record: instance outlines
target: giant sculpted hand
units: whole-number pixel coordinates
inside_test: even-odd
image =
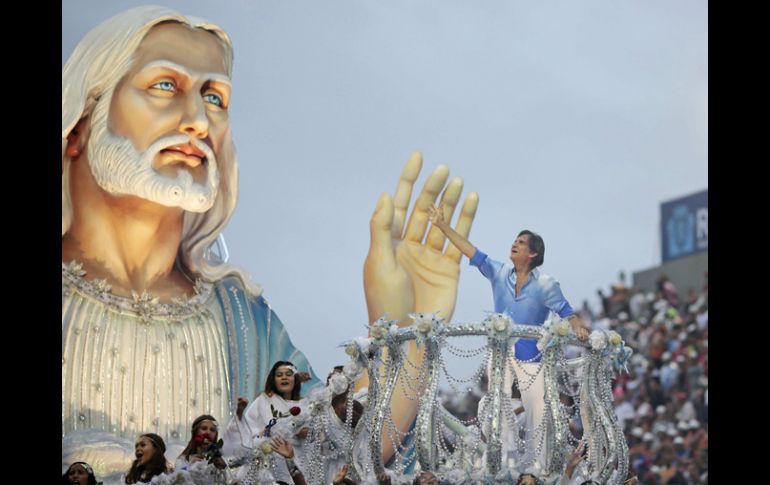
[[[460,198],[463,184],[462,179],[456,177],[445,187],[449,172],[447,166],[439,165],[427,179],[405,226],[413,186],[422,167],[422,155],[414,152],[404,167],[394,197],[384,192],[380,197],[370,223],[370,248],[364,264],[364,284],[370,324],[387,313],[389,319],[397,320],[400,326],[412,324],[407,315],[412,312],[437,313],[442,317],[450,321],[455,307],[459,277],[461,253],[450,243],[445,251],[445,235],[437,228],[432,227],[426,235],[429,220],[428,209],[441,193],[445,219],[449,221]],[[417,412],[416,398],[405,393],[406,386],[397,384],[390,402],[392,421],[401,432],[405,432],[413,422]],[[457,225],[457,232],[467,237],[478,205],[478,194],[472,193],[465,199]],[[395,447],[387,430],[382,428],[382,459],[385,463],[394,455]],[[407,357],[418,369],[424,357],[422,351],[411,341],[407,347]],[[417,376],[405,366],[398,379],[413,379]],[[368,385],[368,375],[357,382],[358,388]]]
[[[364,284],[370,324],[387,313],[389,319],[397,319],[401,325],[409,325],[407,314],[413,312],[440,312],[440,316],[450,321],[455,307],[460,270],[459,265],[461,254],[451,243],[444,249],[446,239],[441,231],[432,227],[426,236],[429,219],[428,208],[444,190],[441,197],[446,219],[450,221],[461,194],[464,182],[457,176],[444,188],[450,172],[445,165],[438,166],[427,179],[417,200],[404,230],[412,189],[422,167],[422,155],[414,152],[404,167],[394,197],[384,192],[380,197],[370,223],[371,238],[369,251],[364,264]],[[467,237],[478,205],[478,194],[472,193],[465,198],[456,228],[457,232]]]

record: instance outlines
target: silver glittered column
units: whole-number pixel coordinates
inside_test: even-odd
[[[503,389],[504,385],[504,374],[508,359],[508,338],[500,339],[492,337],[487,341],[491,349],[492,370],[490,375],[489,388],[490,399],[489,404],[491,408],[487,438],[487,449],[486,460],[487,470],[490,475],[494,476],[500,471],[502,458],[502,427],[504,422],[503,417],[503,400],[505,396]]]
[[[597,480],[601,483],[616,485],[622,482],[627,473],[628,461],[628,448],[614,412],[612,392],[611,388],[612,376],[609,360],[599,352],[592,350],[585,371],[584,379],[585,395],[588,399],[587,408],[590,426],[586,430],[589,434],[589,461],[593,464]],[[617,473],[610,479],[617,468]]]
[[[542,446],[547,446],[549,457],[548,469],[549,473],[561,473],[564,469],[568,444],[568,421],[561,402],[558,387],[559,368],[557,367],[561,350],[560,344],[549,348],[545,352],[543,361],[544,369],[544,396],[546,407],[546,412],[544,416],[546,433],[546,439]]]
[[[438,384],[440,373],[440,348],[436,337],[425,340],[426,352],[425,358],[428,364],[428,374],[425,384],[425,389],[419,399],[419,408],[417,418],[417,435],[416,439],[417,449],[417,457],[422,470],[436,471],[438,463],[438,444],[436,440],[441,439],[436,434],[438,430],[435,413],[435,405],[438,388]]]
[[[371,403],[377,403],[370,417],[370,428],[372,432],[370,444],[370,451],[375,475],[382,473],[385,469],[382,462],[382,434],[385,423],[385,416],[390,412],[389,408],[392,395],[396,386],[402,358],[398,343],[389,340],[387,361],[375,358],[370,361],[369,368],[370,385],[369,390],[369,398]],[[378,365],[381,361],[385,367],[385,381],[380,384],[380,370]],[[374,351],[382,354],[384,348],[380,348]],[[399,444],[393,443],[394,450]]]

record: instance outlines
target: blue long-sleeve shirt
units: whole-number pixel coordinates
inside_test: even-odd
[[[471,266],[476,266],[492,285],[495,312],[509,315],[515,323],[529,325],[543,325],[551,310],[563,318],[570,316],[575,312],[563,295],[558,282],[553,278],[534,269],[530,272],[528,281],[524,285],[517,296],[515,292],[517,275],[514,266],[509,263],[503,263],[492,259],[476,247],[476,253],[470,261]],[[515,347],[515,355],[517,359],[540,362],[540,354],[536,347],[537,339],[521,339],[517,341]]]

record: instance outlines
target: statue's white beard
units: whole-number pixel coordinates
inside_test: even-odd
[[[219,180],[216,161],[213,151],[203,142],[184,134],[172,135],[158,139],[142,153],[137,151],[129,139],[113,135],[107,128],[107,123],[97,122],[92,125],[92,135],[89,140],[88,152],[91,171],[98,185],[104,190],[114,195],[133,195],[168,207],[178,207],[191,212],[205,212],[211,208],[215,202]],[[206,155],[206,177],[203,183],[195,182],[189,171],[182,169],[178,170],[177,176],[173,178],[158,173],[152,166],[155,158],[162,150],[179,144],[192,144]]]

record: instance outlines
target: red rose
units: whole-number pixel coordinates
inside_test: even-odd
[[[296,406],[293,406],[289,411],[292,416],[296,416],[300,414],[301,410],[301,408]]]
[[[208,437],[202,434],[200,434],[195,436],[194,435],[193,441],[195,444],[199,446],[203,444],[205,439]]]

